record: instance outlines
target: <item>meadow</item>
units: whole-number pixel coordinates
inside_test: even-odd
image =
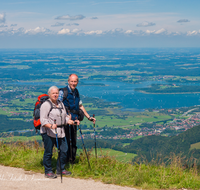
[[[195,149],[200,149],[200,142],[196,143],[195,143],[191,145],[190,150]]]
[[[78,156],[74,165],[68,164],[65,168],[73,173],[70,177],[88,179],[94,179],[98,181],[101,181],[107,184],[114,184],[124,186],[128,186],[137,188],[148,189],[200,189],[200,177],[196,168],[187,169],[183,169],[180,161],[179,157],[174,156],[170,158],[171,160],[170,164],[167,166],[163,164],[150,163],[132,164],[119,161],[115,159],[115,157],[107,155],[101,156],[96,159],[93,153],[89,152],[89,158],[91,169],[89,168],[87,160],[85,154],[82,152],[79,157]],[[30,170],[35,172],[44,173],[44,168],[42,162],[43,153],[44,149],[35,141],[34,143],[26,143],[20,141],[8,144],[0,143],[0,164],[7,166],[23,168],[26,170]],[[56,167],[57,152],[55,148],[52,160],[53,171],[55,171]]]
[[[110,156],[112,158],[117,159],[115,160],[127,163],[131,163],[133,158],[137,155],[136,154],[130,153],[126,153],[121,151],[117,151],[112,149],[106,148],[97,148],[97,154],[98,158],[106,156]],[[95,155],[95,149],[93,148],[90,152],[94,157]],[[77,153],[80,154],[82,151],[82,149],[78,149]]]

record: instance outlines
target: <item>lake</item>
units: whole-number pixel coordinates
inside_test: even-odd
[[[153,83],[163,83],[168,76],[175,77],[180,77],[184,78],[185,76],[196,77],[200,76],[200,56],[198,48],[184,49],[161,49],[156,49],[67,49],[59,50],[61,49],[23,50],[8,50],[0,51],[0,61],[1,65],[0,76],[3,84],[5,79],[8,80],[13,79],[9,84],[24,85],[48,85],[46,86],[56,85],[60,88],[59,83],[53,82],[37,82],[33,83],[28,81],[36,81],[46,79],[60,81],[66,80],[70,73],[75,73],[82,78],[77,88],[81,95],[100,98],[106,101],[112,102],[116,102],[124,108],[133,111],[140,111],[146,108],[160,109],[165,108],[188,107],[200,104],[200,94],[146,94],[133,90],[136,88],[147,87]],[[140,78],[143,82],[137,84],[122,82],[119,81],[127,76],[134,80]],[[199,83],[191,83],[187,82],[180,85],[199,85]],[[83,80],[88,77],[90,80]]]
[[[106,100],[106,101],[117,102],[121,105],[126,109],[134,111],[140,111],[146,108],[153,108],[157,109],[168,108],[183,107],[187,107],[196,105],[200,105],[200,94],[147,94],[141,93],[137,91],[134,91],[135,88],[147,87],[153,83],[152,81],[145,82],[138,84],[131,84],[122,82],[110,81],[104,81],[100,80],[102,81],[85,81],[83,82],[87,84],[92,83],[98,83],[107,85],[105,86],[87,86],[89,85],[83,86],[78,86],[79,91],[82,95],[90,97],[97,97]],[[153,82],[156,83],[163,83],[159,81],[157,82]]]
[[[164,83],[166,82],[159,81],[155,82],[149,81],[138,84],[133,84],[122,82],[111,81],[97,80],[93,81],[89,80],[82,80],[80,81],[87,85],[83,85],[79,84],[77,87],[80,94],[89,97],[99,98],[111,102],[116,102],[123,107],[123,110],[138,111],[144,111],[144,109],[149,108],[156,109],[169,108],[188,107],[196,105],[200,105],[200,94],[146,94],[133,90],[136,88],[140,88],[147,87],[154,83]],[[49,82],[50,83],[44,82],[40,83],[26,82],[19,82],[14,84],[23,85],[45,85],[49,86],[56,85],[61,88],[57,83]],[[186,85],[194,85],[193,83]]]

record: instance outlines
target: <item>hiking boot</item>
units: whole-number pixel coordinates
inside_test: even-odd
[[[57,178],[57,176],[52,172],[48,172],[50,173],[46,173],[45,176],[45,177],[55,179],[53,178]]]
[[[62,175],[71,175],[71,172],[69,171],[63,170],[62,173]],[[60,176],[61,175],[60,172],[55,173],[58,175],[56,176]]]

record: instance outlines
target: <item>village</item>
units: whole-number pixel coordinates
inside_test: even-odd
[[[169,122],[169,123],[161,125],[162,124],[156,124],[151,127],[152,128],[144,127],[135,129],[127,130],[124,134],[107,136],[102,135],[101,132],[97,132],[96,134],[96,138],[99,139],[134,139],[145,136],[157,135],[161,135],[168,136],[177,135],[195,126],[200,125],[200,113],[198,113],[191,115],[188,113],[193,110],[189,110],[182,115],[186,116],[186,114],[188,118],[184,119],[180,119],[174,118],[173,121]],[[88,139],[94,138],[94,134],[93,132],[91,133],[83,134],[83,138]],[[80,137],[77,138],[80,139]],[[108,129],[103,129],[106,130]]]

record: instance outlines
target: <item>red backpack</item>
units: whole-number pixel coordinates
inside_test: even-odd
[[[51,109],[52,111],[53,106],[50,100],[49,101],[49,96],[46,94],[42,94],[38,96],[38,100],[36,101],[35,106],[33,113],[33,118],[34,116],[33,123],[37,133],[37,130],[39,130],[41,126],[40,117],[40,108],[42,104],[46,101],[48,101],[50,103],[51,107],[51,108],[49,112],[50,114]]]

